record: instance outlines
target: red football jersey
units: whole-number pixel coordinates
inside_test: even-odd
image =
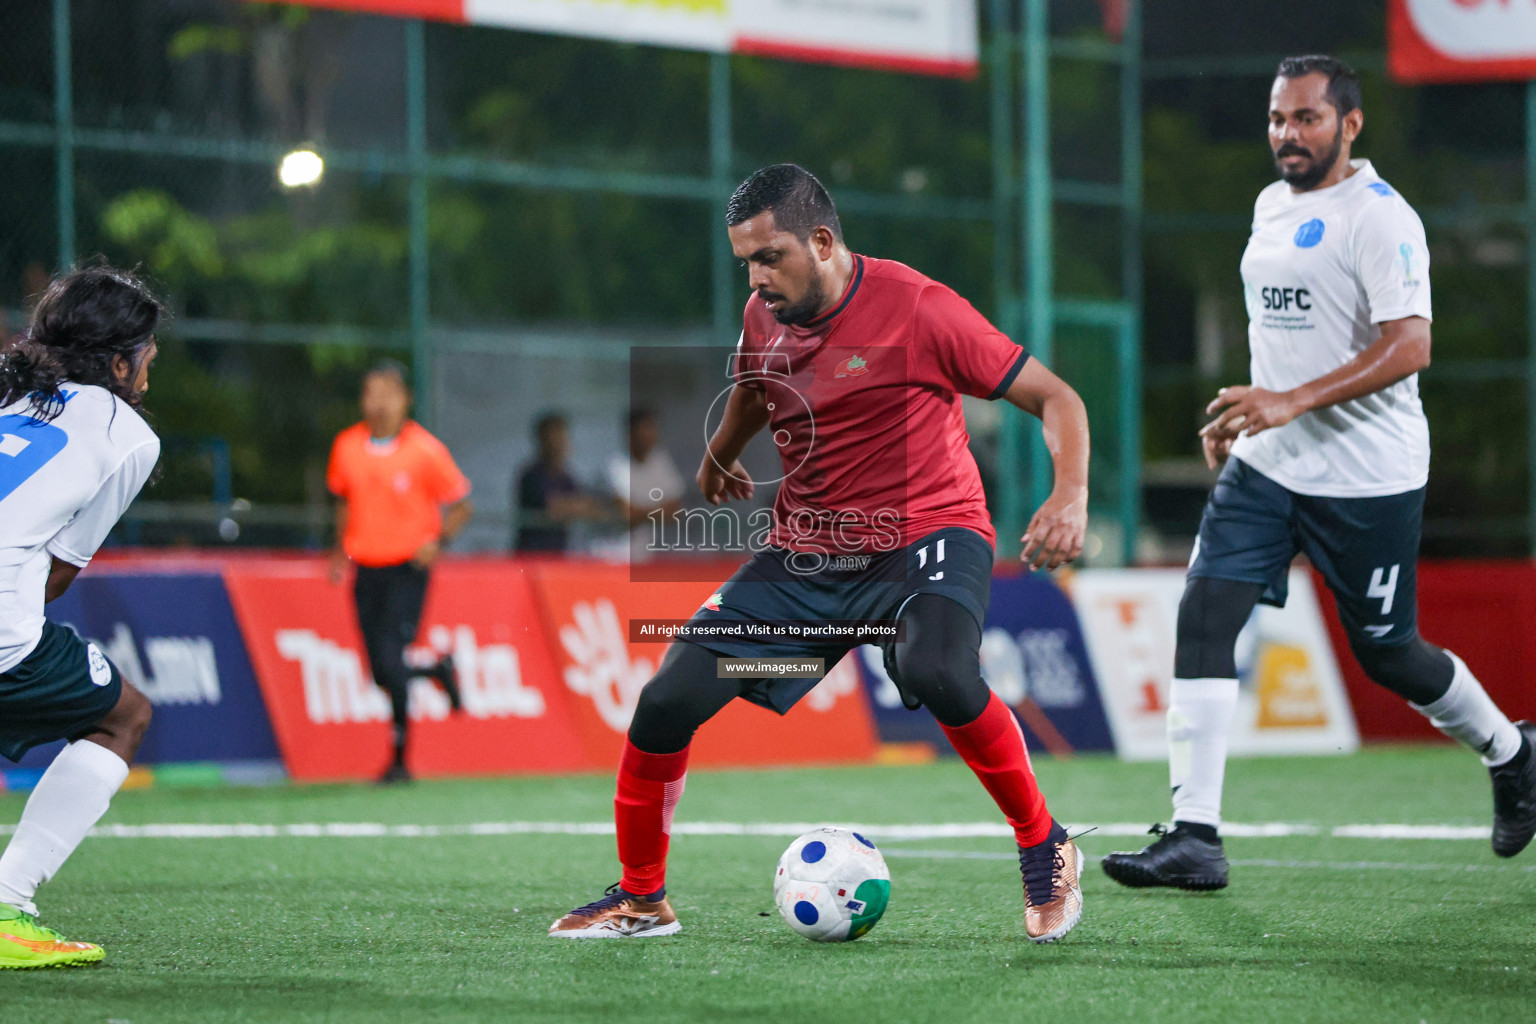
[[[855,256],[855,272],[837,307],[804,327],[780,325],[756,294],[747,303],[735,372],[737,384],[766,392],[772,438],[780,452],[784,473],[775,504],[770,543],[794,550],[836,553],[892,550],[943,527],[966,527],[995,542],[978,469],[969,450],[960,394],[995,399],[1005,393],[1029,357],[1026,351],[999,331],[955,291],[897,262]]]

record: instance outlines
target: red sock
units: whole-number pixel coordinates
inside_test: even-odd
[[[1009,707],[994,692],[986,708],[976,720],[962,727],[941,726],[957,752],[978,777],[1014,829],[1019,846],[1032,846],[1044,841],[1052,826],[1052,819],[1035,779],[1021,728]]]
[[[653,754],[642,751],[626,739],[617,778],[615,802],[615,817],[619,858],[623,867],[621,889],[631,894],[648,896],[664,888],[666,859],[674,809],[684,790],[689,748],[670,754]]]

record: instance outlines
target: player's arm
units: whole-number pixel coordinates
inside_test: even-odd
[[[1347,363],[1326,374],[1285,392],[1273,392],[1259,387],[1241,386],[1223,388],[1207,408],[1207,414],[1218,416],[1201,430],[1208,464],[1215,468],[1215,454],[1225,455],[1233,439],[1287,424],[1300,415],[1378,392],[1428,367],[1431,360],[1431,326],[1427,318],[1411,316],[1380,323],[1380,337]]]
[[[634,504],[618,499],[619,506],[629,527],[633,527],[649,520],[652,515],[659,511],[665,519],[679,514],[684,506],[680,498],[671,498],[661,502],[644,504]]]
[[[586,519],[600,518],[604,513],[600,503],[589,494],[579,492],[567,494],[549,496],[546,506],[541,509],[536,506],[531,506],[534,511],[542,513],[543,518],[551,522],[564,524]]]
[[[459,534],[472,518],[474,511],[473,500],[467,496],[452,503],[445,508],[443,516],[443,526],[441,534],[443,542],[450,541]]]
[[[736,384],[728,398],[723,418],[707,445],[696,479],[703,496],[714,506],[733,499],[749,500],[754,492],[753,483],[739,460],[748,442],[769,423],[769,415],[764,391]]]
[[[440,555],[443,547],[457,535],[469,521],[473,514],[474,508],[471,498],[467,495],[445,506],[443,513],[443,522],[438,539],[429,541],[422,546],[412,560],[414,564],[421,568],[429,568]]]
[[[471,484],[454,461],[447,448],[435,438],[428,437],[428,449],[432,454],[429,467],[419,481],[425,492],[442,510],[442,518],[437,537],[428,541],[419,548],[412,561],[419,568],[428,568],[436,561],[444,547],[459,534],[473,516],[474,506],[471,497]]]
[[[344,546],[344,542],[349,516],[349,505],[347,499],[337,497],[335,509],[335,541],[329,557],[328,576],[331,582],[338,585],[343,582],[349,562]]]
[[[1052,493],[1033,516],[1024,535],[1022,558],[1034,568],[1053,569],[1080,556],[1086,532],[1090,436],[1086,408],[1075,390],[1038,361],[1029,358],[1003,395],[1008,402],[1041,419],[1045,443],[1053,461],[1054,481]]]
[[[45,603],[51,602],[66,592],[80,572],[82,567],[69,563],[59,558],[53,557],[45,589]]]

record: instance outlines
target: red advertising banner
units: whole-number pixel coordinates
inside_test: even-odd
[[[522,569],[511,563],[448,561],[434,570],[418,642],[430,648],[423,661],[451,651],[458,667],[466,712],[452,716],[445,696],[427,680],[413,683],[410,768],[425,776],[570,771],[592,767],[577,732],[567,695],[557,682],[532,589]],[[389,703],[383,691],[372,682],[357,630],[350,587],[328,583],[323,561],[306,559],[283,562],[231,563],[224,575],[284,760],[294,779],[369,779],[384,770],[389,752]]]
[[[1387,16],[1388,64],[1393,77],[1403,83],[1462,82],[1493,80],[1526,80],[1536,78],[1536,0],[1389,0]]]
[[[1430,642],[1453,651],[1462,658],[1497,705],[1512,719],[1536,718],[1536,689],[1531,682],[1531,666],[1536,663],[1536,564],[1511,561],[1431,561],[1418,564],[1419,633]],[[1400,697],[1369,680],[1350,652],[1347,637],[1339,624],[1332,598],[1319,577],[1314,578],[1362,739],[1370,741],[1446,740],[1444,736]]]
[[[530,567],[541,602],[557,672],[572,700],[572,712],[589,759],[599,768],[616,767],[639,693],[666,653],[666,644],[629,643],[629,619],[687,619],[712,595],[717,583],[632,583],[627,567],[552,562]],[[737,766],[870,761],[876,752],[879,739],[855,664],[847,657],[782,720],[771,711],[736,700],[699,731],[690,752],[690,766]]]

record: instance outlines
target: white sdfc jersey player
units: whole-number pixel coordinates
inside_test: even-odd
[[[1417,571],[1430,460],[1429,431],[1418,393],[1418,373],[1429,366],[1433,344],[1428,250],[1420,217],[1366,160],[1350,159],[1365,122],[1359,78],[1344,61],[1312,53],[1281,60],[1270,93],[1266,135],[1279,179],[1260,192],[1241,269],[1249,327],[1251,384],[1222,387],[1204,411],[1213,418],[1199,432],[1205,461],[1213,469],[1224,461],[1201,518],[1178,615],[1166,720],[1174,823],[1142,851],[1111,852],[1100,864],[1120,884],[1202,890],[1225,888],[1230,877],[1219,830],[1228,738],[1253,677],[1239,678],[1236,644],[1257,603],[1285,606],[1293,558],[1303,553],[1330,592],[1350,652],[1366,675],[1482,759],[1493,787],[1492,852],[1514,857],[1536,839],[1536,722],[1513,722],[1491,699],[1466,661],[1419,635]]]
[[[1265,187],[1256,201],[1251,236],[1240,266],[1249,325],[1252,384],[1276,392],[1298,387],[1354,358],[1378,339],[1380,323],[1416,316],[1431,320],[1429,258],[1423,225],[1411,206],[1363,160],[1354,160],[1354,173],[1334,187],[1296,193],[1282,180]],[[1231,454],[1295,493],[1330,497],[1368,497],[1408,492],[1426,485],[1429,467],[1429,433],[1415,373],[1379,391],[1299,416],[1287,425],[1236,440]]]

